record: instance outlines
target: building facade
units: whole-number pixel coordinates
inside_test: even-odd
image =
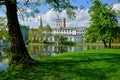
[[[55,41],[56,39],[55,40],[55,35],[57,35],[64,36],[68,38],[68,41],[79,42],[83,42],[84,40],[84,35],[86,31],[86,28],[84,27],[67,27],[63,28],[52,28],[52,31],[50,32],[48,33],[50,34],[52,35],[48,37],[44,37],[44,40],[47,39],[47,41]],[[47,34],[48,32],[44,31],[43,30],[43,34]]]
[[[68,39],[68,41],[79,42],[83,42],[84,40],[84,35],[86,31],[86,27],[66,27],[66,20],[64,17],[62,21],[62,19],[56,19],[56,28],[52,28],[51,32],[45,31],[42,32],[43,35],[52,34],[48,36],[44,36],[43,39],[43,40],[52,41],[56,41],[55,37],[56,35],[63,36],[67,37]]]

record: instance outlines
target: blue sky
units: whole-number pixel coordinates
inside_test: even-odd
[[[78,27],[89,26],[89,23],[90,17],[88,13],[88,10],[91,5],[92,7],[92,0],[71,0],[73,5],[77,6],[79,9],[82,5],[84,8],[82,10],[78,11],[76,15],[78,17],[74,20],[70,20],[66,15],[67,14],[61,14],[60,12],[60,18],[62,19],[64,16],[67,20],[67,27]],[[39,16],[42,16],[43,21],[43,25],[49,24],[53,27],[55,27],[55,19],[57,18],[56,15],[57,13],[51,10],[50,9],[48,5],[44,5],[46,6],[42,6],[39,8],[41,11],[41,12]],[[110,5],[119,4],[117,0],[102,0],[103,3],[108,3]],[[36,27],[38,23],[37,21],[34,25],[34,27]],[[31,25],[33,24],[31,23],[30,23]]]
[[[89,8],[92,4],[92,0],[73,0],[71,1],[73,5],[77,6],[79,9],[82,5],[84,8],[85,9]],[[46,12],[50,9],[49,6],[50,5],[45,5],[43,6],[44,5],[40,6],[41,14]],[[111,5],[113,4],[117,4],[118,2],[118,0],[100,0],[104,3],[107,3]]]
[[[90,17],[88,13],[89,7],[92,6],[92,1],[94,0],[71,0],[73,5],[77,6],[79,9],[82,5],[84,7],[83,9],[76,11],[76,19],[74,20],[70,20],[65,13],[65,11],[64,11],[61,13],[59,13],[60,17],[61,19],[65,17],[67,20],[67,27],[78,27],[89,26],[89,23]],[[37,28],[39,26],[39,22],[38,20],[40,16],[42,17],[43,21],[43,25],[51,24],[50,25],[51,27],[55,27],[55,20],[57,17],[57,15],[58,13],[57,13],[51,9],[50,9],[49,5],[42,5],[38,8],[40,9],[40,14],[38,15],[34,18],[31,17],[31,18],[25,18],[25,20],[27,19],[27,21],[25,21],[24,22],[20,20],[20,24],[28,25],[32,28]],[[111,4],[109,5],[114,5],[115,9],[118,8],[116,9],[120,9],[120,5],[118,1],[116,0],[100,0],[104,3],[105,2]],[[0,16],[4,16],[6,14],[0,11]]]

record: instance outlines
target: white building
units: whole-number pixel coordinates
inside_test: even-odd
[[[64,17],[63,21],[60,19],[56,19],[56,28],[52,28],[52,31],[50,32],[44,31],[41,33],[45,34],[49,34],[47,33],[51,34],[51,36],[47,36],[46,38],[45,35],[43,39],[46,40],[47,39],[49,41],[55,41],[56,39],[55,40],[55,35],[59,35],[64,36],[68,38],[68,41],[79,42],[85,41],[84,40],[84,35],[86,31],[86,27],[66,27],[66,20]]]

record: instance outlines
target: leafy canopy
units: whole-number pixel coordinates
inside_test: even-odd
[[[87,34],[86,34],[89,39],[90,39],[89,37],[91,37],[91,39],[95,39],[94,38],[97,40],[102,40],[116,38],[117,35],[115,34],[118,34],[120,31],[118,31],[119,29],[117,18],[117,14],[116,13],[112,8],[111,6],[107,6],[109,5],[105,3],[103,3],[99,0],[94,0],[93,3],[93,7],[92,5],[89,11],[91,17],[91,21],[90,26],[87,31]]]

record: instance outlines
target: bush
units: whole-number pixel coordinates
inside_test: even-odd
[[[66,41],[60,44],[71,45],[75,45],[75,43],[71,41]]]
[[[56,42],[48,41],[44,41],[44,44],[54,44]]]

